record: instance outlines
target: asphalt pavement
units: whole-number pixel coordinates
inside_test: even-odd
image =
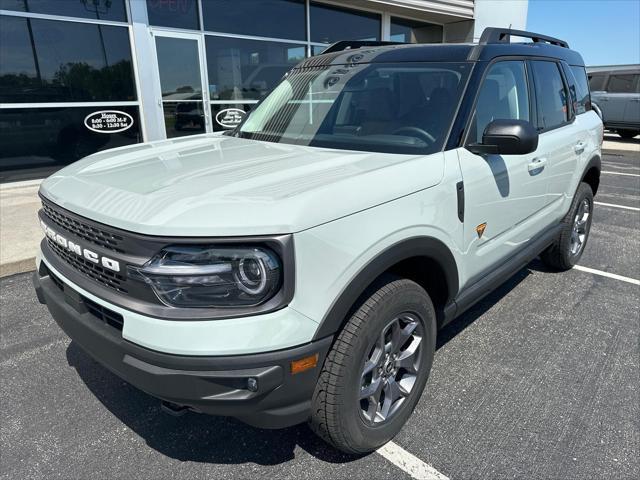
[[[640,278],[640,154],[628,151],[605,155],[591,236],[580,265],[605,273],[575,270],[563,273],[551,273],[537,260],[440,333],[433,369],[426,389],[412,417],[394,443],[451,479],[554,479],[640,479],[640,401],[639,384],[640,286],[627,280]],[[158,401],[123,382],[92,360],[60,331],[32,291],[29,273],[0,279],[0,478],[14,479],[41,478],[189,478],[394,479],[411,478],[406,469],[376,453],[361,457],[349,457],[333,450],[312,434],[305,425],[278,431],[258,430],[231,419],[194,414],[176,418],[161,413]],[[606,277],[606,273],[621,275],[627,279]]]

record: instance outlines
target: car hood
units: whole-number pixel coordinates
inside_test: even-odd
[[[443,176],[444,165],[442,153],[425,156],[402,155],[329,149],[255,141],[214,134],[128,146],[97,153],[66,167],[44,181],[41,187],[41,194],[62,207],[98,222],[134,232],[166,236],[231,236],[294,233],[354,213],[437,184]]]

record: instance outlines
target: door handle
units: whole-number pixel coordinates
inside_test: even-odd
[[[528,165],[528,170],[530,174],[534,175],[540,173],[547,163],[547,159],[545,158],[534,158]]]
[[[580,154],[584,152],[586,146],[586,142],[579,141],[574,147],[574,150],[576,154]]]

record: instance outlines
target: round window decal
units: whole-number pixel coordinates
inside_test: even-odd
[[[113,110],[106,110],[104,111],[96,111],[86,116],[84,122],[86,127],[93,132],[109,134],[125,131],[133,126],[134,120],[132,116],[125,112]]]
[[[225,128],[234,128],[240,124],[246,114],[246,112],[238,108],[230,108],[221,110],[217,113],[215,119],[218,124]]]

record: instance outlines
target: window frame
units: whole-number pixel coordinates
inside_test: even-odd
[[[462,137],[461,145],[463,148],[475,142],[473,139],[470,139],[473,123],[476,117],[476,110],[480,92],[483,86],[487,76],[493,66],[497,63],[518,61],[523,63],[528,94],[530,123],[537,128],[538,116],[538,112],[537,103],[534,96],[535,90],[533,86],[533,80],[531,68],[527,61],[529,57],[521,56],[504,56],[494,58],[485,66],[484,70],[475,90],[473,102],[466,123]],[[465,92],[463,97],[469,92]]]
[[[541,134],[561,128],[562,128],[575,122],[576,116],[573,110],[573,106],[570,100],[570,94],[565,74],[560,61],[555,59],[544,57],[529,57],[527,60],[531,74],[533,93],[535,99],[537,116],[536,128],[539,134]],[[536,85],[532,62],[535,61],[543,61],[555,64],[559,72],[565,95],[568,117],[569,118],[562,123],[549,128],[547,128],[544,124],[541,111],[543,111],[538,101],[537,90],[536,92],[535,85]]]

